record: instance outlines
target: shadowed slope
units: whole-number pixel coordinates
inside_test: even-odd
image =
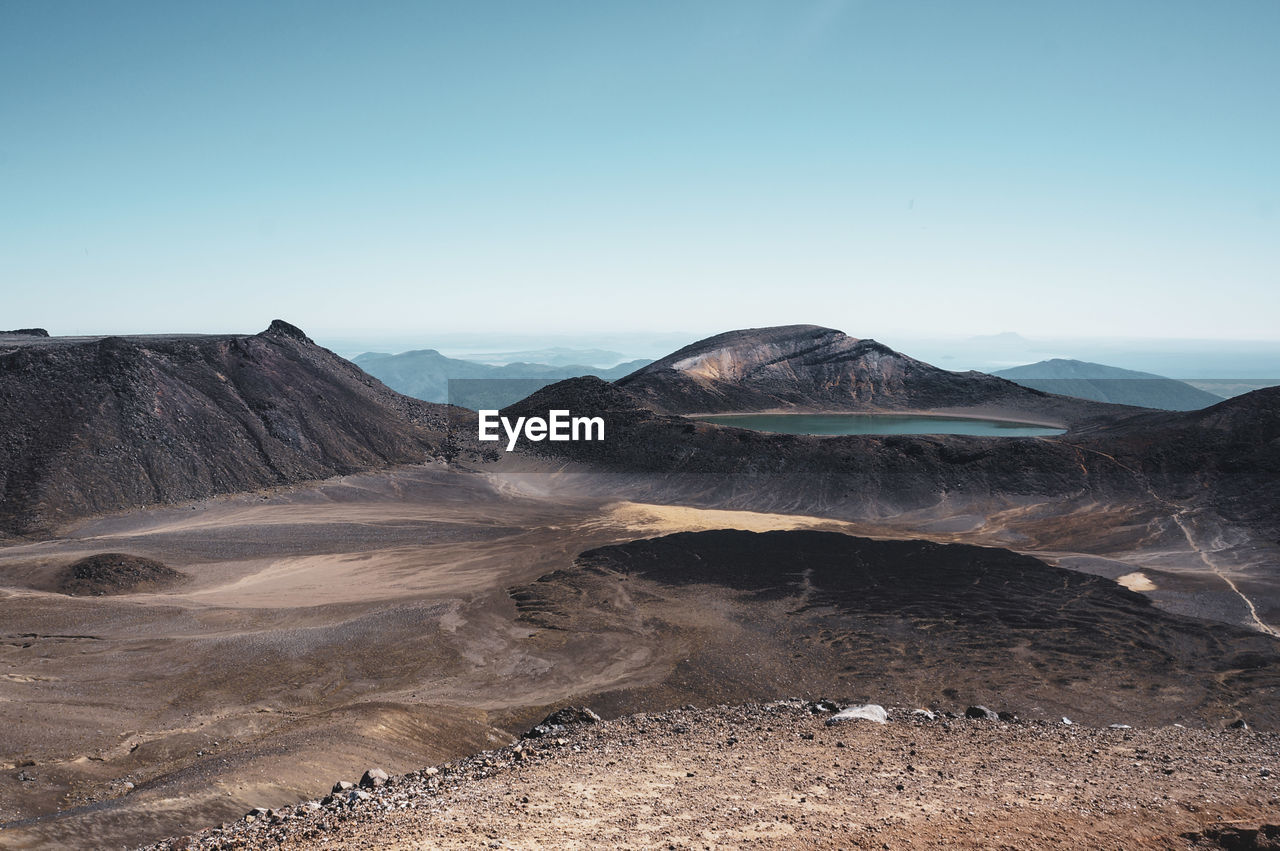
[[[666,678],[652,685],[588,697],[601,712],[693,701],[722,702],[780,690],[866,701],[884,693],[907,695],[924,704],[963,709],[966,703],[982,703],[1040,717],[1066,715],[1094,723],[1225,723],[1243,713],[1250,723],[1272,728],[1280,721],[1280,641],[1239,628],[1170,614],[1110,580],[1056,567],[1007,550],[920,541],[878,541],[829,532],[720,530],[676,534],[585,551],[572,566],[510,591],[525,622],[542,630],[533,640],[553,646],[582,637],[632,632],[635,643],[656,642],[671,659]]]

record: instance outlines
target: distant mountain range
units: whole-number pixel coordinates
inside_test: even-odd
[[[1223,398],[1180,381],[1153,374],[1076,360],[1055,358],[1032,364],[997,371],[992,374],[1044,392],[1111,403],[1169,410],[1196,410],[1221,402]]]
[[[353,358],[354,363],[398,392],[427,401],[453,404],[472,409],[505,407],[547,385],[564,379],[589,375],[612,381],[648,364],[648,360],[636,360],[608,368],[577,364],[565,364],[518,362],[498,366],[470,360],[449,358],[432,348],[395,354],[365,353]],[[542,354],[556,354],[555,350],[543,350]],[[599,352],[607,357],[615,353]]]

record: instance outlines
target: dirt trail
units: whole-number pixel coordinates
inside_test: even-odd
[[[1280,638],[1280,631],[1262,620],[1253,601],[1240,589],[1236,583],[1209,555],[1213,551],[1208,551],[1198,543],[1190,527],[1185,518],[1192,513],[1192,509],[1178,504],[1159,495],[1142,472],[1121,462],[1113,456],[1102,451],[1084,447],[1076,447],[1079,451],[1088,452],[1105,458],[1117,466],[1131,474],[1153,499],[1170,510],[1170,518],[1178,527],[1190,548],[1213,574],[1220,578],[1242,601],[1255,628],[1259,631],[1270,636]]]

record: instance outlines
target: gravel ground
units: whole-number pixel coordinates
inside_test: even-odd
[[[677,711],[543,728],[544,735],[498,750],[337,793],[293,808],[259,812],[231,825],[150,846],[155,851],[202,848],[770,848],[1280,848],[1280,734],[1240,730],[1088,728],[1068,723],[998,721],[913,714],[910,709],[890,708],[887,725],[863,720],[828,725],[829,707],[798,701]]]

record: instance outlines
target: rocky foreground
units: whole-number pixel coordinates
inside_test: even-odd
[[[231,825],[150,846],[157,850],[206,848],[716,848],[739,847],[782,848],[1280,848],[1280,735],[1249,730],[1089,728],[1067,722],[1025,722],[973,708],[962,717],[890,708],[886,721],[840,718],[829,703],[782,702],[674,711],[599,722],[587,711],[561,711],[513,746],[393,778],[371,769],[355,784],[340,781],[326,799],[276,811],[260,810]]]

